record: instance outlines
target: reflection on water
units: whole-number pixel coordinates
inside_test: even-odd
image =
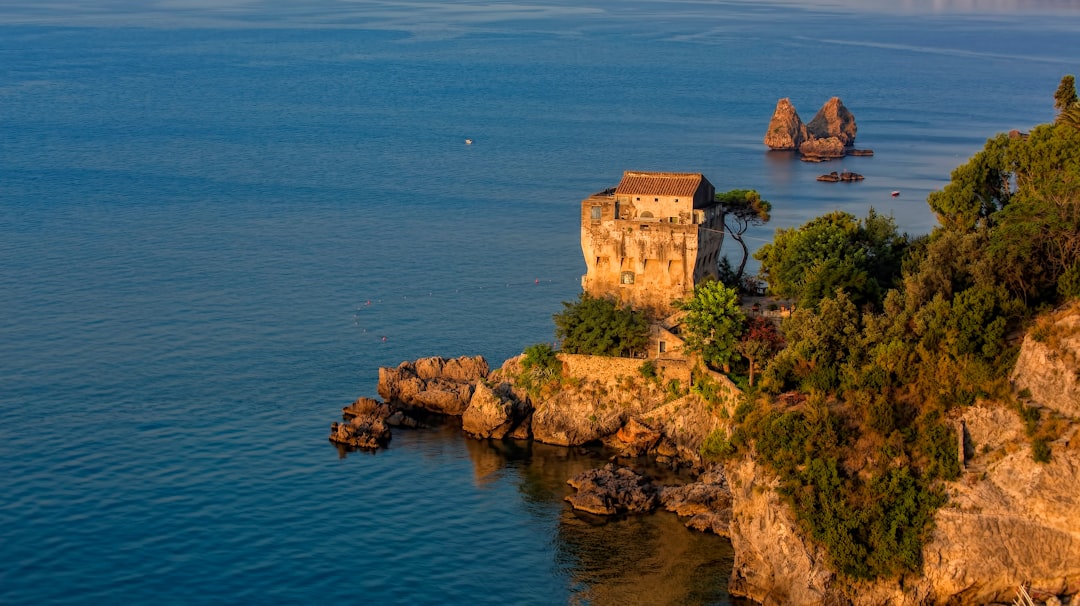
[[[609,519],[574,512],[568,505],[564,505],[555,532],[555,553],[559,567],[568,573],[573,603],[594,605],[673,604],[733,604],[727,593],[727,581],[733,565],[733,550],[727,538],[686,529],[675,514],[661,512],[646,516],[632,516]],[[561,502],[571,491],[565,480],[585,470],[603,465],[609,454],[599,449],[567,448],[529,442],[505,442],[465,439],[466,447],[474,465],[477,483],[494,482],[512,475],[524,500],[529,503]]]

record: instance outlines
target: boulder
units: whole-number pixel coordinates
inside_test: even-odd
[[[612,515],[622,513],[649,513],[656,509],[659,503],[658,491],[648,478],[627,467],[619,466],[610,463],[601,468],[586,471],[567,481],[577,492],[565,498],[575,509],[598,515]]]
[[[661,487],[659,496],[664,508],[675,513],[681,517],[689,517],[685,526],[701,531],[708,531],[723,536],[729,536],[732,510],[732,498],[730,489],[721,467],[714,467],[703,474],[696,482],[680,486]]]
[[[778,101],[764,138],[765,145],[774,150],[796,150],[808,137],[808,131],[806,126],[802,121],[788,98],[783,98]]]
[[[520,435],[516,430],[527,420],[531,411],[531,406],[528,401],[522,401],[515,397],[509,383],[502,383],[493,388],[481,382],[477,384],[468,407],[462,414],[463,430],[474,437],[501,439],[508,436]]]
[[[389,403],[399,403],[446,415],[460,415],[466,410],[473,395],[474,384],[488,374],[488,365],[481,356],[447,360],[440,357],[422,358],[412,362],[403,362],[396,368],[382,367],[379,371],[378,394]]]
[[[844,147],[853,145],[856,137],[857,127],[854,117],[838,97],[833,97],[824,104],[807,126],[807,129],[812,138],[820,139],[837,138]]]
[[[816,138],[805,141],[798,147],[803,160],[828,159],[843,158],[846,154],[844,142],[839,138],[835,137],[829,137],[827,138]]]
[[[361,449],[377,449],[385,446],[391,440],[391,433],[386,421],[392,414],[391,407],[369,398],[361,398],[343,410],[344,423],[332,423],[329,439],[333,442]]]
[[[635,418],[631,418],[616,434],[616,439],[622,446],[622,455],[631,457],[644,455],[658,443],[661,437],[661,433]]]
[[[576,446],[598,441],[614,434],[622,427],[627,412],[620,407],[604,400],[593,397],[589,393],[572,390],[564,390],[537,404],[532,420],[531,426],[534,439],[544,443],[565,446]]]

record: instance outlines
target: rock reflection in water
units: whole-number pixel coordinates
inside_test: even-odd
[[[686,529],[676,515],[667,512],[609,519],[577,514],[567,504],[560,516],[554,538],[557,566],[568,574],[573,603],[594,606],[619,605],[646,605],[743,604],[727,596],[727,583],[734,562],[730,541],[725,538]],[[477,482],[482,484],[505,478],[505,474],[512,473],[520,483],[519,489],[526,502],[549,503],[560,501],[572,491],[565,480],[585,470],[604,465],[609,453],[596,449],[569,448],[526,442],[467,440],[469,455],[474,464]]]

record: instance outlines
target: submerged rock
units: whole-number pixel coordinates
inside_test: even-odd
[[[612,515],[622,513],[650,513],[659,506],[658,490],[648,478],[627,467],[619,466],[609,463],[602,468],[585,471],[567,482],[578,491],[565,498],[575,509],[598,515]]]

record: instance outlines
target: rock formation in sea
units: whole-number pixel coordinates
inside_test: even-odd
[[[846,155],[846,149],[841,139],[834,137],[829,137],[825,138],[812,138],[805,141],[799,146],[799,151],[803,160],[823,160],[841,158]]]
[[[585,471],[568,480],[569,484],[576,489],[575,493],[567,496],[566,500],[576,509],[597,515],[610,515],[622,513],[649,513],[656,509],[660,503],[658,490],[647,477],[628,467],[610,463],[601,468]]]
[[[798,150],[803,161],[817,162],[840,158],[846,155],[873,155],[872,150],[857,150],[853,149],[857,131],[857,126],[853,114],[846,108],[838,97],[832,97],[821,108],[809,124],[803,124],[789,98],[782,98],[778,102],[768,126],[764,141],[765,145],[774,150]]]
[[[362,397],[349,406],[343,409],[344,422],[332,424],[331,428],[330,441],[361,449],[375,449],[383,447],[390,441],[391,435],[387,420],[392,415],[392,410],[390,406],[369,398]]]
[[[832,97],[821,107],[814,117],[807,125],[807,129],[813,138],[818,139],[837,138],[844,147],[854,146],[857,130],[857,126],[853,115],[843,104],[839,97]]]
[[[800,118],[789,98],[783,98],[778,101],[766,133],[764,140],[765,145],[774,150],[797,150],[802,143],[808,138],[808,131],[807,127]]]

